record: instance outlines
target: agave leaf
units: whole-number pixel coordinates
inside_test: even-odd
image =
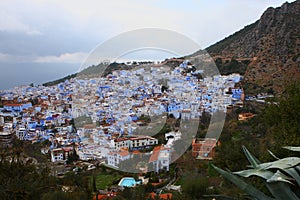
[[[300,152],[300,147],[287,146],[283,146],[285,147],[281,147],[292,151],[295,151]]]
[[[268,179],[267,180],[268,183],[277,182],[285,182],[290,184],[294,184],[288,180],[293,180],[293,179],[285,175],[278,170],[277,170],[276,174],[275,172],[273,176]]]
[[[282,200],[288,199],[289,200],[299,200],[299,199],[296,195],[290,188],[288,184],[284,182],[273,182],[271,183],[266,183],[266,185],[268,189],[275,198],[275,199]]]
[[[269,197],[256,188],[249,184],[244,181],[237,176],[228,171],[225,171],[219,168],[212,164],[210,165],[219,173],[224,177],[233,183],[242,190],[253,197],[260,200],[269,200],[274,199]]]
[[[300,162],[300,158],[296,157],[288,157],[286,158],[285,158],[271,162],[263,163],[258,165],[259,168],[264,169],[280,169],[282,170],[290,168],[295,166],[299,164]]]
[[[232,173],[243,177],[244,177],[257,176],[267,180],[268,179],[272,177],[275,173],[274,173],[270,171],[256,168],[257,169],[251,169],[235,172]]]
[[[281,159],[277,157],[272,151],[268,150],[267,150],[271,156],[277,160]]]
[[[244,153],[246,156],[248,160],[252,166],[253,168],[257,168],[258,165],[262,163],[256,158],[256,157],[251,154],[245,146],[242,146]]]
[[[295,168],[298,173],[300,174],[300,166],[296,166]]]
[[[295,180],[296,180],[297,183],[300,187],[300,177],[296,169],[297,168],[287,168],[289,169],[285,169],[284,172],[285,172],[289,175]]]

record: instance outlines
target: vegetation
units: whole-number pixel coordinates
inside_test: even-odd
[[[215,61],[216,65],[218,68],[220,72],[220,74],[225,75],[231,74],[234,73],[238,73],[242,75],[244,75],[246,71],[247,67],[250,62],[251,61],[237,61],[237,60],[233,58],[230,60],[222,60],[221,58],[217,58]]]
[[[300,127],[299,121],[300,117],[300,81],[289,86],[275,104],[263,105],[246,102],[243,108],[237,109],[227,114],[226,121],[220,140],[221,144],[217,149],[217,156],[213,161],[213,165],[209,166],[208,162],[192,159],[190,149],[178,159],[170,173],[162,173],[158,175],[154,173],[148,175],[151,183],[163,179],[173,179],[174,175],[169,175],[176,172],[177,184],[182,185],[182,195],[177,194],[175,199],[200,199],[208,195],[224,194],[241,199],[248,199],[244,192],[261,199],[267,199],[271,197],[285,199],[278,195],[285,195],[286,199],[299,198],[299,153],[287,150],[298,150],[300,145],[299,131]],[[11,148],[0,149],[0,170],[6,173],[0,173],[0,199],[91,199],[92,190],[106,189],[108,186],[115,185],[124,174],[105,168],[91,180],[93,176],[90,172],[75,174],[69,171],[62,179],[49,175],[51,170],[47,163],[47,156],[41,155],[39,150],[46,145],[42,143],[32,144],[20,141],[16,141]],[[135,188],[126,188],[116,199],[147,199],[147,193],[159,189],[151,184]],[[163,140],[164,133],[178,128],[180,121],[168,116],[165,126],[160,130],[161,140]],[[209,115],[203,114],[197,136],[203,136],[210,120]],[[245,122],[237,121],[237,115],[244,112],[254,112],[255,117]],[[237,184],[242,190],[238,189],[227,181],[221,180],[212,169],[213,167],[226,178]],[[34,165],[21,159],[25,154],[36,159],[40,164]],[[75,119],[76,124],[85,121],[84,123],[91,123],[90,118]],[[252,169],[244,170],[247,162],[243,155],[246,155],[251,164]],[[69,188],[69,192],[62,192],[64,187]],[[235,173],[222,170],[228,168]],[[282,149],[281,146],[295,146]],[[210,190],[213,185],[216,189]],[[148,121],[147,116],[143,120]],[[190,139],[186,145],[190,145]]]
[[[78,177],[71,179],[68,177],[60,180],[50,175],[50,170],[47,166],[30,164],[22,161],[21,156],[22,149],[17,147],[6,149],[1,149],[0,170],[6,173],[0,173],[0,184],[1,182],[0,193],[1,199],[5,200],[16,199],[52,199],[57,196],[61,194],[61,189],[63,185],[67,185],[73,188],[73,192],[67,195],[69,197],[59,198],[57,199],[83,199],[79,197],[87,198],[88,194],[88,188],[83,179],[82,182],[74,181],[74,179],[79,180],[80,178]]]
[[[266,134],[268,135],[268,140],[272,142],[272,150],[280,157],[286,155],[288,152],[285,150],[283,150],[279,147],[289,145],[296,146],[300,146],[300,125],[299,121],[300,117],[300,80],[288,86],[283,94],[278,104],[268,106],[264,114],[264,121],[267,126]]]
[[[246,156],[251,165],[251,169],[235,172],[225,171],[213,165],[214,168],[223,176],[255,199],[269,200],[273,198],[268,196],[258,189],[252,185],[247,183],[235,175],[238,175],[244,177],[256,176],[264,179],[264,182],[269,191],[275,199],[294,199],[296,200],[300,198],[300,192],[299,194],[300,184],[300,177],[299,173],[300,165],[300,157],[290,157],[279,159],[270,151],[269,152],[277,161],[263,163],[255,157],[243,146],[243,149]],[[292,150],[300,151],[300,148],[292,147],[284,147]]]
[[[75,73],[70,75],[69,75],[60,79],[59,79],[52,81],[44,83],[43,86],[53,86],[66,81],[66,80],[70,80],[71,78],[75,78],[77,75],[77,73]]]
[[[131,69],[131,66],[128,66],[123,63],[112,63],[108,65],[108,66],[102,63],[101,63],[97,65],[93,65],[84,69],[78,73],[75,73],[59,79],[52,81],[44,83],[43,86],[53,86],[66,81],[67,80],[69,80],[78,76],[82,76],[99,75],[99,74],[105,76],[111,73],[115,70],[122,69],[126,70]]]
[[[223,168],[228,168],[234,171],[241,171],[236,173],[238,175],[249,175],[248,171],[243,169],[247,164],[242,151],[239,151],[243,145],[244,152],[249,159],[248,149],[258,156],[257,160],[263,160],[272,165],[277,162],[282,162],[279,160],[274,162],[274,156],[281,158],[288,156],[298,158],[299,154],[289,151],[285,148],[280,147],[289,145],[296,146],[300,146],[299,135],[299,122],[300,87],[298,81],[288,86],[283,94],[276,104],[267,105],[266,107],[255,104],[246,104],[244,108],[227,115],[226,123],[220,138],[221,144],[217,149],[217,156],[214,160],[214,164],[218,166],[217,170],[223,175],[231,180],[240,180],[233,174],[220,169]],[[247,184],[253,187],[267,195],[271,195],[275,196],[265,184],[264,180],[252,178],[253,173],[250,178],[247,178],[247,182],[244,183],[232,181],[240,186]],[[241,191],[236,191],[232,185],[225,182],[221,189],[221,193],[227,194],[238,198],[242,198],[240,195]],[[238,112],[248,112],[256,113],[255,117],[246,122],[240,122],[236,120]],[[278,175],[277,170],[289,177],[291,174],[285,172],[281,169],[275,169],[271,167],[271,172],[261,172],[261,169],[258,170],[260,174],[263,173],[266,180],[268,174],[268,180],[272,176]],[[289,157],[281,160],[287,165],[290,162]],[[289,184],[289,188],[294,191],[295,187]],[[281,183],[278,185],[286,185],[289,183]],[[263,169],[269,171],[267,167]],[[298,183],[292,181],[295,185]],[[256,173],[257,169],[253,168]],[[291,178],[297,179],[292,176]],[[260,165],[266,165],[262,163]]]
[[[66,164],[70,164],[74,162],[79,160],[79,157],[75,149],[75,147],[73,147],[73,151],[69,157],[68,158],[66,162]]]
[[[247,33],[252,31],[258,23],[258,21],[256,22],[244,27],[244,28],[237,32],[216,43],[213,45],[212,45],[206,49],[208,53],[214,53],[218,54],[227,47],[234,41],[239,40],[239,38],[244,37]]]
[[[196,199],[200,199],[203,195],[207,194],[208,183],[208,179],[206,177],[202,177],[200,174],[191,172],[187,174],[186,174],[181,178],[183,178],[182,182],[185,184],[182,184],[182,188],[183,196],[185,199],[189,199],[191,200]]]
[[[96,75],[107,76],[107,75],[112,73],[113,71],[122,69],[124,70],[128,70],[132,69],[135,65],[126,65],[125,63],[121,63],[113,62],[108,65],[103,63],[101,63],[97,65],[93,65],[85,69],[78,73],[78,76],[92,76]]]
[[[106,188],[114,184],[119,181],[119,180],[121,177],[121,175],[117,173],[100,173],[102,174],[98,174],[95,179],[96,188],[99,190],[103,190],[108,189]]]

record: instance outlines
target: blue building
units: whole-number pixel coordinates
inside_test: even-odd
[[[237,89],[232,89],[232,98],[236,99],[241,100],[241,97],[243,93],[243,90],[239,88]]]

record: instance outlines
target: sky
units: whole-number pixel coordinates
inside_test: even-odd
[[[256,21],[268,7],[277,7],[283,4],[285,0],[194,0],[178,1],[170,0],[94,0],[25,0],[0,0],[0,90],[7,89],[18,85],[39,84],[77,72],[84,61],[97,46],[118,35],[125,32],[144,28],[154,28],[171,30],[184,35],[197,43],[201,48],[205,48],[231,34]],[[125,58],[140,60],[146,59],[159,60],[172,55],[165,52],[155,52],[148,52],[134,54]]]

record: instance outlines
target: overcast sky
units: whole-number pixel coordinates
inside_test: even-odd
[[[286,1],[280,0],[216,0],[212,1],[202,0],[188,0],[184,1],[164,0],[91,0],[80,1],[68,0],[1,0],[0,7],[0,89],[5,89],[20,84],[41,83],[76,72],[86,57],[96,46],[121,33],[141,28],[162,28],[178,32],[197,42],[202,48],[206,47],[243,28],[244,26],[256,21],[268,7],[279,7]]]

